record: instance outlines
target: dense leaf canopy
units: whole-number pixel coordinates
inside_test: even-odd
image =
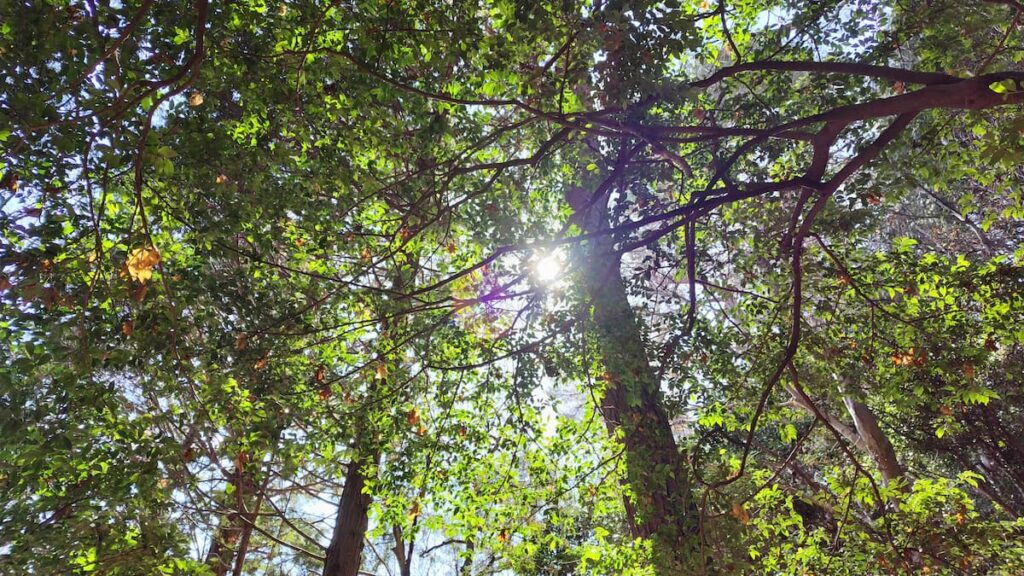
[[[378,575],[391,574],[1020,574],[1024,570],[1024,4],[1015,0],[240,0],[0,1],[0,355],[0,574]]]

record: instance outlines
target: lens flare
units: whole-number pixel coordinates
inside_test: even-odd
[[[535,261],[533,265],[535,278],[540,282],[546,284],[554,282],[561,276],[564,269],[564,264],[561,257],[558,253],[550,253],[542,256]]]

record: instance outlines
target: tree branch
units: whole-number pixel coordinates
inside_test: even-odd
[[[913,84],[931,85],[956,83],[962,79],[945,73],[923,72],[891,67],[847,62],[783,61],[756,61],[739,64],[721,69],[708,78],[689,84],[693,88],[707,88],[737,74],[754,71],[779,71],[868,76]]]

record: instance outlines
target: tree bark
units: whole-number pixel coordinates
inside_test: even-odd
[[[251,514],[254,518],[247,518],[245,501],[254,493],[255,484],[251,471],[245,468],[244,464],[239,463],[232,469],[229,480],[235,488],[234,495],[234,502],[228,505],[231,511],[222,517],[207,555],[206,561],[215,576],[226,576],[236,563],[236,556],[243,547],[240,540],[247,546],[248,535],[251,531],[251,525],[247,520],[254,521],[255,514]]]
[[[853,426],[848,426],[819,405],[818,410],[826,424],[837,431],[859,450],[868,455],[873,459],[884,481],[888,483],[903,477],[904,472],[893,447],[887,436],[881,429],[874,413],[869,407],[849,396],[843,396],[843,402],[853,421]],[[809,399],[803,399],[797,390],[789,388],[792,398],[792,404],[814,414],[814,408]]]
[[[364,461],[358,459],[349,464],[347,477],[340,501],[331,543],[328,549],[322,576],[357,576],[361,563],[361,557],[365,535],[368,525],[368,511],[372,501],[371,496],[362,492],[365,485],[364,472]],[[372,462],[376,465],[376,459]]]
[[[364,429],[360,430],[355,441],[355,449],[359,455],[350,464],[339,504],[338,513],[322,574],[324,576],[356,576],[360,569],[365,536],[368,526],[368,511],[372,501],[371,495],[364,493],[365,481],[370,468],[375,471],[381,460],[383,441],[372,431],[365,428],[369,423],[368,415],[364,420]],[[396,350],[389,350],[397,339],[399,330],[404,321],[399,305],[382,306],[380,317],[386,319],[381,322],[381,335],[377,342],[382,348],[379,354],[381,363]],[[418,254],[406,252],[407,264],[397,264],[391,275],[393,293],[400,294],[414,284],[419,265]],[[369,388],[371,397],[389,394],[386,378]],[[403,559],[403,572],[408,569],[411,559]]]
[[[892,445],[888,438],[879,426],[876,416],[866,405],[847,396],[843,399],[846,407],[853,420],[857,433],[862,440],[864,447],[876,463],[884,481],[888,483],[903,477],[903,471]]]
[[[466,556],[464,561],[459,570],[459,576],[472,576],[472,570],[474,562],[475,550],[475,546],[474,541],[470,540],[466,542]]]
[[[691,488],[686,465],[673,436],[669,419],[663,405],[659,377],[649,361],[637,318],[629,302],[620,269],[620,256],[615,252],[612,235],[600,233],[608,229],[607,200],[587,201],[571,191],[568,197],[578,219],[586,233],[597,233],[586,247],[584,269],[585,286],[593,308],[593,320],[606,374],[606,385],[601,408],[606,425],[612,434],[622,433],[627,469],[627,479],[635,497],[635,517],[630,519],[634,536],[651,539],[654,547],[654,562],[658,574],[685,574],[700,564],[696,531],[697,512],[690,497]]]

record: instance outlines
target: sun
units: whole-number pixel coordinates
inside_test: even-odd
[[[561,254],[557,252],[542,254],[542,255],[533,262],[533,274],[538,281],[543,284],[550,284],[558,280],[564,270],[564,262]]]

